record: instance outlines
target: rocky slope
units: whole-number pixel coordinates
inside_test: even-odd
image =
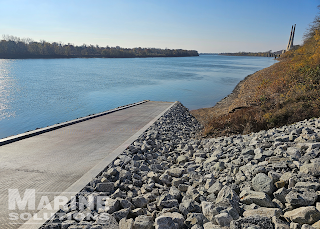
[[[178,229],[187,228],[198,229],[239,228],[320,228],[320,201],[318,197],[320,169],[320,119],[305,120],[290,126],[244,135],[206,139],[196,138],[201,126],[179,102],[141,136],[97,177],[88,184],[79,195],[87,199],[87,206],[69,203],[66,209],[62,210],[42,228],[61,228],[65,229],[88,228],[94,229],[113,228],[127,229],[134,228]],[[103,200],[103,206],[98,206],[98,199]]]

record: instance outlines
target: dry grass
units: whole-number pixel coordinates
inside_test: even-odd
[[[235,134],[245,134],[275,127],[286,125],[309,118],[320,116],[320,69],[319,65],[302,67],[292,58],[283,58],[280,62],[249,76],[236,87],[233,93],[221,101],[215,107],[195,110],[190,112],[204,125],[203,135],[213,137],[230,135]]]
[[[314,117],[320,117],[320,16],[317,16],[307,33],[306,38],[303,45],[282,55],[280,62],[273,65],[245,78],[243,81],[238,84],[233,93],[211,108],[195,110],[190,112],[204,125],[203,136],[221,136],[235,134],[245,134],[275,127],[291,124],[295,122]]]

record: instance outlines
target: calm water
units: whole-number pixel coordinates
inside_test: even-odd
[[[70,120],[147,99],[161,101],[181,101],[187,108],[192,109],[204,107],[210,107],[229,94],[240,80],[256,71],[269,66],[275,62],[273,58],[255,57],[233,57],[209,55],[203,55],[198,57],[168,58],[103,59],[47,59],[25,60],[6,60],[0,59],[0,138],[21,133],[38,128]]]

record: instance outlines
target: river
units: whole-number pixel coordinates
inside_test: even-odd
[[[143,100],[170,101],[181,101],[188,109],[195,109],[203,107],[211,107],[230,93],[238,83],[248,75],[275,63],[274,58],[262,57],[245,57],[210,55],[201,55],[197,57],[145,58],[95,58],[87,59],[83,58],[69,59],[26,59],[20,60],[0,59],[0,139],[9,136],[40,128],[111,109],[116,107]]]

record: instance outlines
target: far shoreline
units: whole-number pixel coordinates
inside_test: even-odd
[[[93,58],[100,59],[123,59],[146,58],[164,58],[169,57],[167,58],[180,57],[196,57],[200,55],[195,55],[193,56],[150,56],[132,57],[102,57],[94,56],[90,57],[74,56],[67,56],[51,57],[53,56],[47,57],[42,56],[40,57],[0,57],[0,59],[8,60],[11,59],[21,59],[19,60],[28,59],[95,59]]]

